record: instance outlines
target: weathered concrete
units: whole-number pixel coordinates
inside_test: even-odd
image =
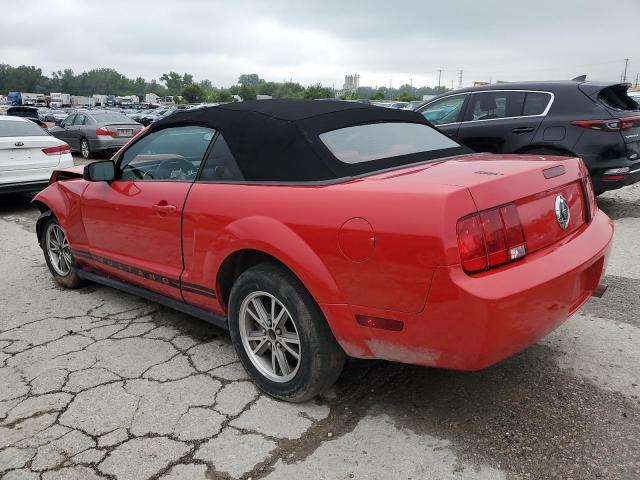
[[[428,478],[455,479],[640,478],[640,321],[638,316],[640,279],[640,250],[637,238],[640,230],[640,186],[601,196],[600,204],[616,221],[615,244],[607,274],[610,288],[604,298],[591,300],[580,313],[537,345],[483,372],[457,373],[377,362],[349,362],[340,380],[326,396],[299,406],[269,399],[249,381],[225,335],[205,323],[136,298],[95,285],[71,292],[53,284],[32,234],[37,213],[19,196],[0,205],[0,300],[0,474],[4,480],[121,479],[201,479],[214,478],[325,479]]]

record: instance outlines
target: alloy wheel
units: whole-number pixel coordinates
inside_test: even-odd
[[[282,383],[287,382],[294,378],[300,367],[302,354],[299,336],[295,322],[287,309],[275,296],[263,291],[258,291],[252,293],[245,298],[241,305],[239,313],[239,328],[241,340],[246,353],[252,363],[258,371],[271,381]]]
[[[90,155],[90,151],[88,143],[85,139],[81,143],[81,151],[82,155],[85,159],[89,159]]]
[[[68,241],[63,231],[59,225],[55,223],[51,223],[47,229],[45,239],[47,252],[51,265],[58,276],[66,277],[71,271],[72,265],[72,257]]]

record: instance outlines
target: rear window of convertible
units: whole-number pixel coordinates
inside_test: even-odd
[[[427,125],[418,123],[390,122],[383,122],[352,126],[326,132],[319,135],[320,139],[336,158],[342,162],[349,164],[356,164],[386,158],[390,158],[424,152],[430,152],[459,147],[459,144],[437,130]]]

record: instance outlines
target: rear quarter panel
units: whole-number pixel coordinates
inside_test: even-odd
[[[455,227],[456,219],[476,209],[465,188],[437,185],[411,184],[400,175],[384,178],[360,180],[337,185],[315,186],[243,185],[195,183],[185,205],[183,227],[185,270],[183,280],[201,284],[215,289],[217,269],[229,255],[241,249],[261,250],[275,257],[286,265],[296,274],[318,303],[359,305],[392,311],[417,312],[423,309],[435,267],[458,261]],[[349,259],[339,245],[339,233],[344,223],[353,218],[364,219],[372,226],[374,239],[360,235],[360,250],[372,249],[366,259]],[[348,225],[341,231],[349,236]]]

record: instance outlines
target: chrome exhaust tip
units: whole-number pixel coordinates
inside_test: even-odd
[[[608,288],[608,285],[600,283],[598,286],[592,293],[592,297],[594,297],[601,298],[604,294]]]

